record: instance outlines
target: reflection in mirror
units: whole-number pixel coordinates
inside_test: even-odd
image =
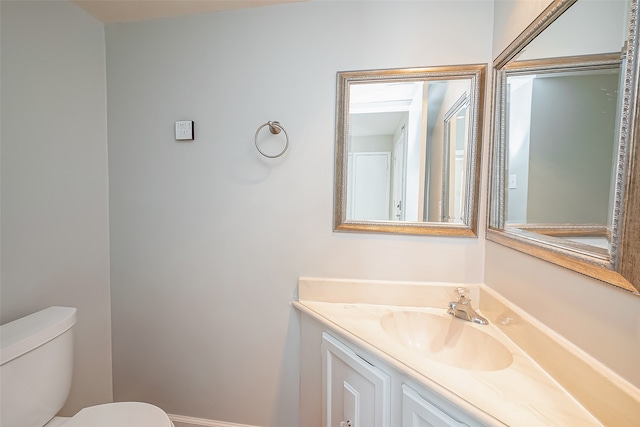
[[[617,158],[616,129],[620,115],[618,99],[620,79],[620,54],[571,58],[560,61],[533,62],[528,68],[522,61],[513,69],[505,66],[507,99],[505,129],[506,150],[508,154],[507,169],[507,198],[504,226],[567,239],[566,245],[589,245],[594,253],[605,255],[610,248],[612,217],[611,207],[615,196],[615,162]]]
[[[484,66],[470,66],[370,71],[342,72],[338,74],[335,227],[338,231],[363,231],[420,234],[457,235],[475,235],[477,219],[477,192],[479,163],[475,160],[479,142],[479,124],[484,86]]]
[[[621,249],[637,236],[638,223],[630,222],[630,184],[638,180],[631,173],[633,125],[637,84],[635,80],[637,38],[635,24],[637,9],[627,1],[572,0],[555,2],[495,62],[496,92],[494,96],[494,117],[492,157],[492,191],[488,235],[489,239],[635,292],[640,288],[637,268],[629,268],[631,252]]]
[[[442,191],[441,221],[463,223],[463,206],[465,197],[464,180],[465,148],[467,143],[468,127],[468,113],[469,99],[466,91],[454,104],[445,115],[444,122]]]

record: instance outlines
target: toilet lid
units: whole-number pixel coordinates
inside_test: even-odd
[[[165,412],[153,405],[145,403],[133,402],[121,402],[88,407],[83,409],[65,423],[62,427],[111,427],[115,426],[122,427],[173,427],[173,424]]]

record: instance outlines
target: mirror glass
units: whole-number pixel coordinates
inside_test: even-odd
[[[593,247],[590,251],[605,254],[611,249],[609,230],[612,226],[612,210],[614,200],[617,151],[616,136],[616,125],[619,119],[620,54],[609,62],[599,56],[578,59],[572,64],[563,62],[556,67],[549,63],[543,68],[522,73],[507,73],[506,86],[507,95],[505,139],[507,158],[507,188],[504,227],[526,230],[565,239]],[[576,67],[575,71],[565,71],[570,67]],[[578,69],[579,64],[590,64]]]
[[[425,234],[475,235],[477,226],[478,143],[480,108],[484,82],[485,66],[474,66],[344,72],[338,73],[335,227],[337,231],[358,231]]]
[[[494,96],[494,118],[492,158],[492,188],[488,238],[530,254],[573,269],[635,292],[639,289],[619,274],[623,262],[619,249],[622,244],[625,196],[630,168],[629,131],[632,119],[630,94],[634,92],[633,71],[636,67],[634,53],[629,47],[637,45],[637,39],[630,31],[631,3],[625,0],[555,1],[528,30],[497,59],[495,64],[496,92]]]

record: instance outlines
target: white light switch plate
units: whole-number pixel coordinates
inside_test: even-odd
[[[194,140],[194,121],[177,121],[175,127],[176,140]]]

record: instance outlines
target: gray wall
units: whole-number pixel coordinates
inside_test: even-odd
[[[332,232],[335,71],[491,61],[492,4],[488,2],[379,2],[375,6],[343,2],[319,2],[107,26],[110,209],[107,205],[103,27],[66,2],[1,2],[2,204],[2,323],[52,304],[79,306],[76,377],[67,412],[111,399],[107,211],[111,209],[111,247],[114,389],[116,400],[138,399],[157,403],[172,413],[258,425],[284,427],[297,425],[299,320],[290,306],[299,275],[380,279],[485,282],[639,386],[638,366],[640,330],[640,298],[488,241],[478,239],[342,234]],[[494,57],[537,15],[546,2],[497,1],[495,5]],[[291,150],[279,160],[263,160],[252,145],[255,129],[267,120],[280,120],[291,136]],[[196,142],[178,144],[172,137],[175,120],[196,120]],[[75,117],[76,134],[62,125]],[[424,40],[448,40],[448,44]]]
[[[629,293],[584,276],[491,242],[486,242],[485,283],[495,289],[507,298],[617,372],[636,386],[640,386],[640,371],[637,364],[640,359],[640,322],[638,316],[640,312],[640,298]],[[545,8],[545,2],[527,2],[495,1],[494,56],[498,55]]]
[[[479,282],[483,279],[483,239],[332,233],[336,71],[489,62],[493,10],[491,2],[340,2],[309,2],[265,8],[107,26],[107,57],[114,375],[115,400],[142,399],[152,401],[172,413],[251,425],[286,427],[298,424],[299,321],[288,301],[294,298],[298,276]],[[253,139],[256,128],[268,120],[279,120],[292,139],[288,153],[276,160],[263,159],[255,149]],[[196,120],[196,141],[178,144],[172,135],[175,120]]]
[[[1,150],[1,323],[7,322],[52,305],[73,306],[79,308],[76,330],[75,373],[70,397],[63,413],[72,414],[84,406],[112,401],[108,231],[108,202],[104,27],[69,2],[1,1]]]
[[[531,113],[527,215],[527,222],[534,223],[608,224],[609,205],[614,151],[616,112],[615,98],[620,75],[614,74],[601,75],[563,76],[534,79]]]

